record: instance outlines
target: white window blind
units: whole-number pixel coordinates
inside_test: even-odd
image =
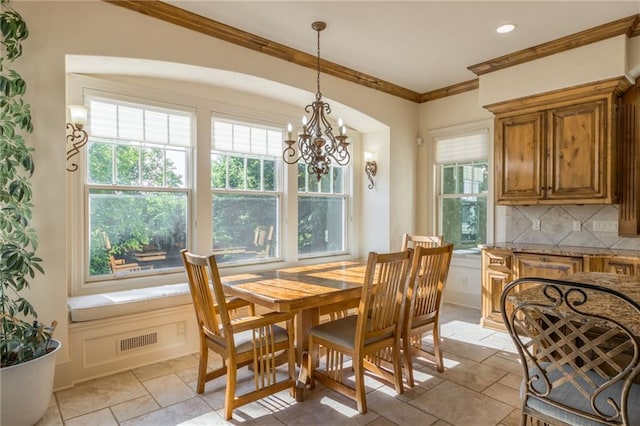
[[[282,130],[264,127],[253,124],[246,124],[218,119],[214,119],[212,123],[213,146],[214,150],[248,154],[254,154],[274,156],[280,156],[282,148]]]
[[[124,139],[130,141],[144,142],[187,146],[191,146],[191,113],[157,108],[103,99],[90,99],[90,132],[92,136],[119,139]]]
[[[436,138],[435,143],[435,164],[449,164],[479,160],[486,160],[488,157],[488,131],[481,131],[483,132],[468,135],[444,138]]]

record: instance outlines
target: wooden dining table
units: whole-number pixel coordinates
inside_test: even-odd
[[[231,296],[236,296],[272,310],[282,312],[296,312],[296,355],[300,366],[299,387],[307,382],[305,355],[309,350],[309,330],[315,325],[319,324],[321,313],[341,310],[350,307],[356,306],[361,296],[362,288],[366,267],[366,261],[340,261],[311,265],[290,267],[262,272],[241,274],[222,277],[225,293]]]

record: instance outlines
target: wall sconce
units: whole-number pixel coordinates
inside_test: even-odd
[[[375,184],[374,183],[373,177],[375,177],[377,173],[377,164],[375,160],[373,160],[373,154],[369,152],[364,152],[365,164],[365,172],[370,183],[368,186],[369,189],[373,189]]]
[[[71,145],[67,151],[67,162],[73,157],[79,153],[81,148],[88,142],[88,134],[83,128],[87,122],[88,111],[87,108],[81,105],[69,105],[68,107],[70,120],[66,125],[67,133],[66,140],[67,146]],[[67,167],[67,171],[73,172],[79,169],[77,163],[71,163],[71,165]]]

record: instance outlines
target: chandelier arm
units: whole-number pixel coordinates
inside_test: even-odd
[[[291,146],[289,146],[283,150],[283,160],[288,164],[293,164],[297,163],[300,159],[301,158],[300,156],[296,156],[296,150]],[[290,159],[291,157],[295,157],[294,159]]]

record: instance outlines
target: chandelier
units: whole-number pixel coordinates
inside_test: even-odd
[[[326,24],[322,22],[313,22],[312,27],[317,33],[317,90],[314,101],[305,107],[305,112],[311,115],[309,119],[303,115],[302,124],[302,131],[298,134],[297,141],[293,139],[292,125],[288,123],[286,146],[283,152],[283,159],[288,164],[296,164],[301,158],[306,164],[309,175],[315,174],[318,181],[329,172],[331,163],[344,166],[350,162],[350,154],[347,148],[350,144],[346,140],[346,128],[343,124],[342,119],[338,120],[339,134],[335,136],[327,117],[331,112],[330,105],[322,100],[322,94],[320,90],[320,32],[326,28]],[[293,145],[297,143],[297,152]]]

